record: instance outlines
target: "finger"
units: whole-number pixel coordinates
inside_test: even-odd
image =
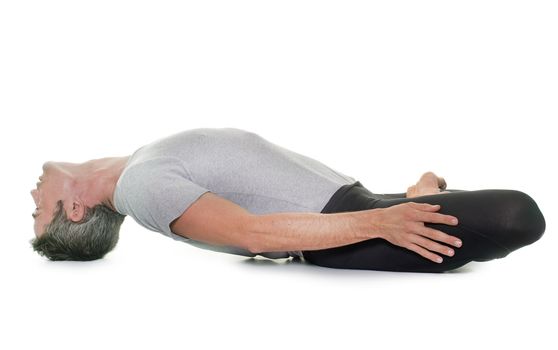
[[[458,237],[452,236],[444,232],[425,226],[423,226],[418,233],[419,234],[432,240],[446,243],[446,244],[454,246],[458,248],[462,246],[462,241]]]
[[[447,225],[456,226],[458,223],[458,219],[455,217],[451,215],[447,215],[438,213],[433,213],[417,211],[418,219],[419,220],[425,222],[445,224]]]
[[[419,246],[413,243],[409,243],[408,247],[407,249],[411,250],[428,259],[432,261],[437,263],[441,263],[444,259],[438,255],[431,252],[426,249]]]
[[[425,203],[409,202],[407,202],[415,208],[421,210],[431,211],[435,211],[440,209],[440,205],[436,204]]]
[[[412,239],[411,237],[412,242],[429,250],[435,252],[449,256],[453,256],[455,251],[451,248],[420,235],[413,235]]]

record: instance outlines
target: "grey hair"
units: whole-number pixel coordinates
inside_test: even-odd
[[[120,228],[125,216],[111,209],[103,204],[96,205],[92,208],[86,207],[84,217],[78,223],[69,220],[64,209],[63,200],[58,200],[53,219],[47,224],[44,232],[40,237],[30,240],[33,250],[53,261],[58,260],[65,260],[88,261],[102,258],[115,247],[118,241]]]

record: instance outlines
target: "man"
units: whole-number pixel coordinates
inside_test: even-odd
[[[383,197],[375,199],[370,191],[349,203],[364,199],[367,203],[353,210],[325,215],[327,209],[340,203],[341,196],[364,188],[358,181],[315,160],[277,145],[252,132],[234,128],[200,128],[180,132],[154,141],[138,149],[130,156],[95,159],[80,164],[57,162],[45,162],[38,187],[31,192],[37,208],[34,214],[36,239],[31,240],[34,250],[52,260],[91,260],[101,258],[115,247],[124,217],[128,215],[145,228],[204,249],[247,256],[261,255],[269,258],[306,257],[307,253],[330,252],[339,247],[349,247],[359,242],[383,240],[383,244],[402,247],[431,264],[439,258],[433,251],[452,256],[454,252],[436,241],[459,247],[459,231],[454,237],[434,228],[426,229],[427,224],[454,225],[455,216],[433,212],[440,208],[426,203],[409,202],[408,198],[427,199],[458,195],[450,192],[479,192],[455,190],[441,191],[446,188],[445,180],[430,172],[425,173],[417,183],[407,189],[407,193],[378,195]],[[406,198],[407,203],[386,208],[371,208],[369,204],[383,205],[391,199]],[[540,229],[529,236],[538,236]]]

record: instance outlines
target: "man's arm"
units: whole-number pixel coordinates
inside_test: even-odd
[[[252,215],[247,225],[248,235],[252,238],[251,251],[254,253],[280,251],[309,250],[317,250],[342,246],[378,237],[377,233],[377,217],[378,209],[371,209],[362,211],[334,213],[276,213],[260,215]]]
[[[254,253],[279,251],[312,250],[322,249],[346,245],[375,237],[377,219],[378,209],[327,214],[317,213],[276,213],[259,215],[251,213],[238,205],[211,192],[207,192],[192,204],[182,215],[171,222],[170,227],[171,231],[184,237],[215,245],[228,245],[242,248]]]

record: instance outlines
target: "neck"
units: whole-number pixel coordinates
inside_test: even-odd
[[[90,206],[100,203],[116,211],[113,200],[116,184],[121,175],[130,156],[122,157],[109,157],[90,160],[82,164],[83,168],[83,180],[78,182],[83,183],[82,191],[82,195],[86,203]]]

